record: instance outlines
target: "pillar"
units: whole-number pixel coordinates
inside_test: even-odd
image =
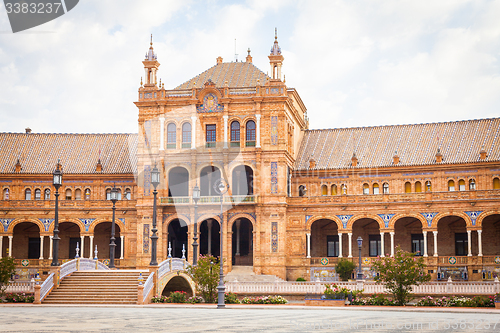
[[[306,233],[306,238],[307,254],[307,258],[311,258],[310,249],[311,251],[311,242],[310,244],[311,233]]]
[[[53,258],[53,235],[50,235],[49,238],[49,258],[47,259],[52,260]]]
[[[254,115],[256,116],[256,148],[260,148],[261,147],[260,142],[260,121],[261,115],[259,114]]]
[[[423,239],[424,247],[423,251],[424,251],[423,255],[424,257],[428,257],[428,252],[427,235],[427,231],[423,231]]]
[[[471,231],[473,230],[467,230],[468,244],[468,256],[472,256],[471,245]]]
[[[391,257],[394,257],[394,238],[395,232],[393,231],[390,232],[391,253]]]
[[[94,236],[93,235],[89,235],[90,241],[90,245],[89,249],[90,249],[89,259],[93,259],[93,240]]]
[[[82,235],[79,237],[81,238],[80,253],[80,257],[83,258],[84,258],[84,247],[85,237],[86,236]]]
[[[164,125],[165,119],[164,117],[160,117],[159,119],[160,123],[160,146],[159,150],[164,150]],[[82,246],[82,258],[83,256],[83,244]]]
[[[207,245],[208,251],[207,249],[208,255],[211,255],[211,245],[212,227],[212,221],[210,218],[208,221],[207,219],[208,236],[207,240],[208,242],[208,247]]]
[[[477,230],[478,236],[478,256],[483,256],[482,251],[482,230]],[[0,245],[1,247],[1,243],[0,241]],[[1,254],[0,256],[1,258]]]
[[[236,251],[235,255],[238,256],[240,255],[240,227],[241,222],[238,218],[238,220],[236,220],[236,227],[237,231],[236,236],[237,237],[236,244]]]
[[[121,240],[120,255],[120,259],[124,259],[124,235],[120,235]]]
[[[0,235],[0,259],[2,258],[3,252],[2,254],[3,250],[3,235]]]
[[[339,256],[337,257],[341,258],[343,257],[342,252],[342,239],[343,233],[338,233],[339,239]]]
[[[40,236],[40,255],[39,259],[42,260],[44,259],[43,255],[44,241],[44,236]]]
[[[385,244],[384,239],[385,234],[384,232],[380,232],[381,240],[381,257],[385,257]]]
[[[226,149],[228,148],[227,141],[228,143],[228,116],[226,115],[223,116],[224,124],[223,132],[224,134],[224,143],[223,148]]]
[[[438,231],[433,231],[434,239],[434,256],[437,257],[438,255],[437,243],[437,239]]]
[[[9,235],[8,237],[9,241],[9,245],[8,250],[9,248],[8,256],[11,257],[12,257],[12,246],[13,236]]]
[[[196,122],[197,118],[196,116],[192,116],[191,118],[192,122],[191,137],[191,149],[196,149]]]
[[[352,233],[348,233],[348,257],[351,258],[352,258]]]

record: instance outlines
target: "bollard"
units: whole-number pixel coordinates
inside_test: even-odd
[[[137,303],[138,305],[142,305],[143,304],[143,300],[144,286],[143,284],[139,284],[138,287],[138,299]]]
[[[41,304],[41,287],[38,283],[36,286],[35,284],[34,303],[35,304]]]

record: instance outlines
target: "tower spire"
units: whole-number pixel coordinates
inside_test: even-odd
[[[157,82],[157,73],[159,65],[156,54],[154,53],[152,37],[151,33],[150,40],[150,47],[143,62],[145,70],[145,87],[150,86],[156,86]]]
[[[277,38],[277,28],[275,28],[275,38],[274,43],[271,49],[269,57],[271,68],[271,74],[272,72],[271,79],[273,80],[277,80],[281,81],[281,69],[284,58],[281,53],[281,49],[279,46]]]

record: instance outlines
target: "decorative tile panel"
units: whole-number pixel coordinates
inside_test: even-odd
[[[476,224],[477,217],[483,212],[481,211],[467,211],[469,212],[464,212],[471,218],[472,224],[474,227]]]
[[[386,229],[387,228],[389,227],[389,223],[393,216],[395,216],[395,214],[377,214],[383,219],[384,223]]]
[[[147,148],[151,148],[151,129],[152,125],[150,120],[144,122],[144,136],[145,144]]]
[[[433,213],[419,213],[426,219],[428,227],[431,227],[432,225],[432,221],[434,217],[439,213],[435,212]]]
[[[148,254],[149,252],[149,246],[150,240],[149,236],[150,232],[150,225],[148,224],[144,224],[143,227],[143,252],[144,254]]]
[[[349,220],[353,215],[337,215],[337,216],[341,221],[343,225],[344,230],[345,229],[347,228],[347,224]]]
[[[305,221],[307,225],[308,220],[313,216],[311,215],[306,215],[305,220]]]
[[[271,228],[272,242],[272,252],[277,252],[278,250],[278,222],[272,222]]]
[[[145,165],[144,168],[144,174],[143,172],[144,178],[144,196],[148,196],[150,195],[151,181],[151,166],[149,165]]]
[[[271,145],[277,145],[278,143],[278,117],[276,116],[271,116]]]
[[[4,228],[4,232],[7,232],[8,228],[10,224],[14,219],[0,219],[0,221],[2,224]]]
[[[39,219],[42,223],[44,225],[44,229],[47,233],[49,230],[50,226],[54,221],[54,219]]]
[[[166,213],[164,214],[163,215],[163,222],[164,222],[172,215],[174,214],[170,213]]]
[[[85,228],[85,231],[88,232],[89,230],[89,228],[92,223],[92,222],[96,220],[95,218],[90,218],[92,219],[78,219],[84,224]],[[46,231],[48,231],[47,229]]]
[[[118,218],[118,220],[120,220],[125,227],[125,218]]]
[[[278,192],[278,173],[277,162],[271,162],[271,193],[273,194],[277,194]]]
[[[216,95],[211,93],[208,93],[203,99],[203,104],[197,107],[197,112],[200,113],[205,113],[222,112],[223,110],[223,106],[219,104],[218,103],[218,99]]]

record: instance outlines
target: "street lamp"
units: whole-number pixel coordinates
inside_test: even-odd
[[[109,268],[115,268],[114,260],[115,258],[115,246],[116,248],[115,239],[115,210],[116,210],[115,206],[116,202],[118,199],[118,190],[115,186],[111,189],[110,194],[110,200],[113,202],[112,213],[113,211],[111,228],[110,249],[110,257]]]
[[[196,184],[194,188],[193,189],[193,199],[195,204],[194,209],[194,228],[193,245],[192,243],[193,249],[193,265],[196,266],[197,264],[197,250],[198,246],[197,239],[198,239],[197,234],[197,217],[198,219],[197,212],[198,202],[200,199],[200,189],[197,184]]]
[[[153,170],[151,172],[151,182],[154,188],[153,195],[153,214],[152,221],[153,221],[151,241],[151,259],[150,266],[158,266],[157,259],[157,242],[158,238],[157,234],[157,222],[156,217],[157,219],[156,209],[157,211],[156,205],[157,187],[160,183],[160,173],[155,163]]]
[[[223,270],[223,196],[228,190],[229,186],[226,181],[222,177],[215,182],[213,187],[216,193],[220,195],[221,210],[220,213],[220,271],[220,275],[219,273],[220,279],[219,284],[217,288],[218,292],[218,301],[217,308],[225,308],[225,288],[223,279],[224,275]]]
[[[363,239],[362,239],[360,235],[357,239],[358,246],[359,252],[359,264],[358,269],[357,280],[361,280],[363,277],[363,275],[361,269],[361,251]]]
[[[55,196],[55,218],[53,236],[53,260],[50,266],[59,266],[58,259],[58,255],[59,241],[60,239],[58,235],[59,231],[58,226],[59,228],[58,215],[58,200],[59,194],[58,190],[62,184],[62,172],[60,169],[60,162],[59,159],[55,170],[53,173],[53,185],[56,189]]]

